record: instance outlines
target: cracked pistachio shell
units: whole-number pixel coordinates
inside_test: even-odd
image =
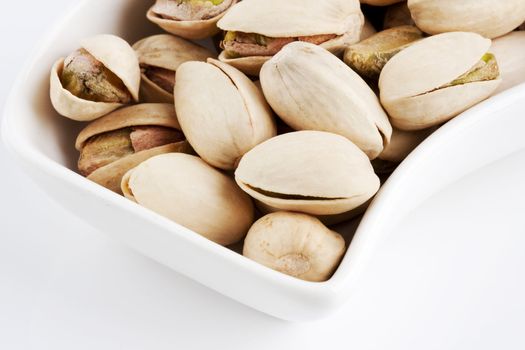
[[[151,210],[172,220],[221,245],[229,245],[240,241],[246,234],[254,218],[254,210],[252,202],[248,196],[238,188],[234,181],[226,175],[215,169],[197,157],[180,153],[170,153],[151,158],[128,172],[122,180],[122,191],[126,197]]]
[[[343,237],[338,233],[327,228],[318,219],[304,214],[288,212],[280,212],[267,215],[255,222],[247,234],[243,250],[243,255],[250,259],[270,268],[294,277],[309,281],[320,282],[329,279],[337,267],[345,251],[345,242]]]
[[[387,7],[384,18],[383,25],[383,29],[387,29],[392,28],[399,26],[406,25],[415,25],[406,1],[404,1]]]
[[[386,6],[390,5],[404,1],[405,0],[360,0],[361,3],[375,6]]]
[[[493,40],[492,46],[490,50],[496,56],[502,79],[502,82],[496,91],[496,93],[506,90],[512,87],[525,82],[525,31],[515,31],[504,36]]]
[[[364,17],[360,9],[359,0],[289,0],[285,1],[279,0],[244,0],[233,7],[218,23],[219,28],[226,31],[234,31],[246,33],[257,33],[268,37],[281,38],[305,36],[312,36],[324,34],[336,34],[335,38],[324,42],[320,46],[335,54],[340,54],[346,46],[359,41],[364,21]],[[271,56],[252,56],[236,58],[228,58],[223,50],[219,56],[220,60],[234,66],[249,75],[258,75],[263,64],[271,58]]]
[[[243,156],[235,173],[235,178],[239,186],[252,197],[266,205],[276,209],[301,212],[314,215],[331,215],[342,214],[358,207],[370,199],[379,190],[379,179],[374,173],[368,157],[348,139],[335,134],[318,131],[298,131],[277,136],[257,146]]]
[[[80,47],[84,49],[99,61],[122,81],[131,94],[134,100],[138,101],[140,81],[140,70],[138,60],[134,51],[127,42],[117,36],[104,34],[84,39],[80,43]],[[122,106],[120,103],[115,103],[95,102],[79,98],[63,88],[60,78],[64,65],[64,58],[61,58],[53,65],[50,77],[50,96],[52,104],[58,113],[68,118],[79,121],[90,121],[98,118]]]
[[[390,139],[391,127],[387,116],[383,110],[376,95],[361,77],[336,57],[321,47],[303,42],[296,42],[288,45],[264,65],[261,71],[261,83],[266,99],[276,113],[290,126],[296,130],[316,130],[336,133],[346,137],[361,149],[372,159],[378,156]]]
[[[271,110],[265,100],[263,95],[253,82],[237,69],[214,59],[209,59],[208,63],[198,62],[188,62],[181,65],[177,72],[175,90],[175,104],[180,124],[188,140],[199,155],[207,162],[215,167],[227,170],[234,169],[240,157],[258,144],[276,135],[276,127]]]
[[[122,108],[94,121],[88,125],[81,131],[76,140],[75,146],[78,151],[81,151],[87,141],[94,136],[128,127],[137,126],[161,126],[181,130],[178,122],[173,105],[167,104],[139,104],[133,106]],[[189,153],[193,150],[187,141],[181,141],[141,151],[135,153],[124,157],[100,168],[91,173],[87,178],[117,193],[121,193],[121,179],[127,171],[136,166],[147,159],[160,154],[172,152],[180,152]]]
[[[427,128],[447,121],[474,105],[490,96],[501,83],[500,79],[474,82],[444,87],[474,67],[490,48],[491,41],[475,33],[459,32],[453,32],[436,35],[426,38],[415,43],[394,56],[384,67],[380,76],[379,83],[381,102],[389,114],[392,125],[402,130],[415,130]]]
[[[503,1],[487,0],[408,0],[408,7],[417,26],[426,33],[434,34],[457,31],[474,32],[488,38],[493,38],[501,36],[513,30],[521,24],[525,19],[525,1],[521,0],[507,0]]]
[[[221,30],[217,27],[217,23],[229,10],[229,9],[212,18],[208,19],[188,21],[181,21],[169,19],[165,19],[155,14],[152,6],[148,11],[146,15],[147,19],[153,23],[154,23],[167,32],[178,36],[184,38],[192,40],[198,40],[211,37],[218,33]],[[234,6],[238,0],[233,0],[231,6]]]
[[[133,45],[134,49],[137,53],[140,65],[147,66],[158,67],[176,72],[177,68],[183,63],[189,61],[205,61],[209,57],[215,57],[216,55],[206,48],[184,39],[168,34],[161,34],[144,38]],[[150,102],[173,103],[173,94],[166,91],[153,82],[142,72],[141,77],[140,97],[142,102]]]

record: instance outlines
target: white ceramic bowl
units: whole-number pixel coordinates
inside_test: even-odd
[[[2,129],[3,139],[18,161],[35,181],[62,205],[100,230],[132,247],[143,254],[223,294],[263,312],[288,320],[306,320],[320,318],[339,308],[359,282],[359,275],[366,263],[374,258],[374,249],[395,224],[426,198],[453,181],[480,167],[525,147],[525,85],[519,86],[482,103],[440,129],[407,158],[382,188],[365,215],[338,270],[328,282],[318,283],[302,281],[271,270],[204,238],[85,179],[74,171],[78,155],[73,146],[75,137],[82,125],[58,116],[51,106],[48,95],[48,74],[53,61],[76,48],[80,38],[101,33],[115,33],[131,42],[158,30],[147,22],[144,15],[151,1],[115,0],[84,0],[48,35],[16,83],[7,104]]]

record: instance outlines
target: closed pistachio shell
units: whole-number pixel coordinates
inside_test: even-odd
[[[434,34],[457,31],[474,32],[479,34],[487,38],[493,38],[504,35],[519,26],[525,19],[525,1],[519,0],[507,0],[503,1],[485,0],[408,0],[408,6],[415,22],[420,29],[430,34]]]
[[[276,209],[294,211],[317,215],[333,215],[347,212],[365,203],[376,193],[379,187],[379,180],[375,174],[367,156],[349,140],[336,134],[318,131],[299,131],[280,135],[262,143],[243,156],[235,173],[235,178],[240,187],[256,200]]]
[[[493,40],[492,46],[490,50],[496,57],[502,78],[502,82],[496,91],[496,93],[506,90],[512,87],[525,82],[525,31],[515,31],[504,36]]]
[[[214,59],[209,59],[208,63],[198,62],[188,62],[181,65],[177,72],[175,90],[175,102],[179,121],[186,136],[197,153],[208,163],[219,168],[229,170],[234,169],[240,157],[258,144],[276,135],[276,127],[271,110],[260,91],[253,82],[237,69]]]
[[[288,45],[263,66],[260,78],[265,97],[273,109],[288,125],[297,130],[315,130],[333,132],[346,137],[358,146],[372,159],[378,156],[390,139],[391,127],[387,117],[374,93],[361,77],[336,57],[321,47],[307,43],[296,42]]]
[[[148,67],[155,67],[171,71],[175,74],[178,67],[183,63],[189,61],[205,61],[209,57],[215,57],[216,55],[206,48],[184,39],[168,34],[161,34],[144,38],[133,45],[134,49],[137,53],[140,65],[143,69],[141,76],[141,84],[140,95],[141,101],[146,102],[174,103],[173,90],[167,91],[153,81],[148,77],[147,70]]]
[[[240,241],[246,234],[253,221],[254,215],[253,205],[249,197],[238,188],[233,180],[224,174],[210,166],[198,157],[179,153],[170,153],[151,158],[129,171],[122,180],[122,190],[125,196],[141,205],[166,217],[221,245],[229,245]]]
[[[125,40],[113,35],[98,35],[93,37],[87,38],[80,42],[80,46],[120,79],[135,101],[138,101],[140,81],[140,70],[138,60],[133,50]],[[90,121],[100,117],[122,106],[123,103],[96,102],[80,98],[74,95],[63,87],[60,77],[64,68],[64,58],[59,58],[52,67],[50,78],[50,96],[52,104],[58,113],[68,118],[79,121]]]
[[[456,79],[469,73],[482,59],[490,48],[491,41],[474,33],[455,32],[441,34],[426,38],[415,43],[394,56],[384,67],[380,76],[379,83],[381,102],[389,114],[393,126],[405,130],[416,130],[426,128],[443,123],[491,95],[501,82],[497,77],[497,71],[490,71],[491,76],[474,81],[453,83]]]

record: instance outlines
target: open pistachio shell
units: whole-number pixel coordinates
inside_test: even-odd
[[[485,0],[408,0],[408,7],[417,26],[422,30],[430,34],[434,34],[457,31],[474,32],[488,38],[493,38],[504,35],[519,26],[525,19],[525,1],[521,0],[507,0],[503,1]]]
[[[175,72],[182,63],[189,61],[204,61],[209,57],[215,57],[216,55],[206,48],[184,39],[168,34],[161,34],[148,37],[141,40],[134,44],[133,47],[137,53],[140,65],[144,68],[141,77],[140,100],[144,102],[174,103],[173,91],[168,92],[153,81],[145,73],[145,68],[150,67],[156,67]]]
[[[379,180],[375,174],[367,156],[349,140],[336,134],[318,131],[298,131],[277,136],[255,147],[243,156],[235,173],[235,178],[240,187],[252,197],[271,207],[283,210],[295,211],[317,215],[331,215],[344,213],[358,207],[370,199],[379,189]]]
[[[494,39],[490,50],[496,57],[502,78],[502,82],[496,91],[496,93],[506,90],[512,87],[525,82],[525,31],[514,31],[502,37]]]
[[[319,46],[302,42],[296,42],[288,45],[263,66],[260,78],[265,97],[276,113],[290,126],[296,130],[315,130],[332,132],[346,137],[358,146],[372,159],[378,156],[390,139],[391,127],[387,117],[380,104],[377,97],[362,78],[335,56]]]
[[[375,6],[386,6],[390,5],[404,1],[405,0],[360,0],[361,3]]]
[[[168,32],[187,39],[196,40],[212,37],[220,31],[217,27],[217,22],[225,15],[228,10],[212,18],[200,20],[182,21],[162,18],[154,12],[153,7],[148,10],[146,18]],[[231,6],[232,6],[239,0],[233,0]]]
[[[81,151],[88,140],[94,136],[129,127],[146,126],[160,126],[180,130],[173,106],[169,104],[140,104],[133,106],[122,108],[94,121],[86,126],[80,133],[77,138],[75,146],[77,150]],[[153,156],[164,153],[173,152],[181,152],[188,153],[192,152],[191,147],[187,141],[179,141],[181,142],[172,143],[137,152],[126,156],[99,168],[86,177],[91,180],[115,192],[120,193],[120,185],[122,176],[130,169],[136,166],[143,161]]]
[[[234,181],[224,174],[210,166],[198,157],[179,153],[171,153],[154,157],[142,163],[127,173],[122,180],[122,191],[126,197],[184,226],[221,245],[229,245],[237,242],[245,236],[254,218],[254,209],[250,198],[237,187]]]
[[[212,59],[208,59],[208,63],[198,62],[188,62],[181,65],[177,72],[175,90],[175,102],[179,120],[183,131],[196,152],[208,163],[219,168],[229,170],[234,169],[240,157],[258,144],[276,135],[276,127],[271,110],[261,92],[251,80],[238,70],[222,62]]]
[[[326,34],[333,34],[337,36],[319,45],[335,54],[341,53],[345,46],[359,41],[364,20],[358,0],[327,0],[323,1],[311,0],[267,0],[263,1],[255,0],[244,0],[231,8],[229,12],[218,22],[219,28],[226,31],[249,33],[254,33],[273,38],[290,38],[305,37]],[[230,57],[223,51],[219,56],[220,60],[237,68],[249,75],[257,75],[261,67],[271,56]]]
[[[140,70],[138,60],[133,49],[129,45],[126,41],[113,35],[99,35],[85,39],[80,42],[80,46],[84,49],[113,73],[121,80],[135,101],[138,101],[140,81]],[[58,113],[68,118],[79,121],[90,121],[100,117],[122,106],[121,103],[96,102],[83,99],[74,95],[63,87],[60,76],[64,67],[64,59],[62,58],[55,62],[52,68],[50,78],[50,96],[52,104]]]
[[[497,78],[497,70],[488,72],[490,76],[480,77],[472,82],[463,82],[456,80],[473,70],[483,60],[492,42],[475,33],[459,32],[441,34],[426,38],[415,43],[394,56],[384,67],[380,76],[379,83],[381,102],[389,114],[392,124],[399,129],[408,130],[414,130],[423,129],[443,123],[491,95],[502,81]]]

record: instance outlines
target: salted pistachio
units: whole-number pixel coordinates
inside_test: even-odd
[[[147,18],[169,33],[188,39],[202,39],[210,37],[218,33],[217,22],[238,0],[156,0],[155,4],[151,7],[147,13]]]
[[[134,44],[133,47],[138,56],[141,69],[141,77],[140,98],[142,102],[174,103],[174,99],[173,95],[175,80],[175,73],[178,67],[183,63],[189,61],[206,61],[207,58],[217,56],[209,50],[199,45],[184,39],[168,34],[160,34],[151,36],[143,39]]]
[[[384,67],[380,75],[379,84],[381,102],[389,114],[392,125],[402,130],[413,130],[424,129],[447,121],[467,109],[490,96],[497,88],[501,82],[499,75],[496,58],[488,52],[491,42],[478,34],[463,32],[454,32],[436,35],[426,38],[415,43],[394,56]]]
[[[344,61],[355,71],[362,76],[373,79],[377,79],[384,65],[396,54],[416,41],[423,38],[423,34],[416,26],[401,26],[389,29],[380,32],[359,43],[351,45],[345,50]]]
[[[121,187],[125,196],[141,205],[166,217],[221,245],[229,245],[240,241],[246,234],[254,219],[254,211],[252,202],[246,194],[240,190],[231,178],[210,166],[198,157],[180,153],[169,153],[150,158],[127,173],[122,180]]]
[[[406,1],[404,1],[392,5],[387,7],[384,17],[383,24],[383,29],[387,29],[399,26],[406,25],[415,25]]]
[[[214,59],[208,59],[208,63],[200,62],[185,62],[177,70],[175,90],[175,104],[180,124],[188,140],[199,155],[207,162],[216,167],[227,170],[234,169],[240,157],[258,144],[276,135],[276,127],[271,110],[265,100],[263,95],[253,82],[241,72],[233,67]]]
[[[405,0],[360,0],[361,3],[375,6],[386,6],[398,3],[403,1]]]
[[[119,194],[122,176],[129,170],[150,157],[167,152],[191,152],[191,148],[182,133],[176,117],[173,105],[169,104],[140,104],[117,110],[87,125],[79,134],[76,141],[76,148],[80,153],[78,164],[79,172],[91,180]]]
[[[408,5],[413,19],[418,27],[423,31],[430,34],[435,34],[447,32],[461,31],[477,33],[487,38],[493,38],[501,36],[513,30],[521,24],[525,19],[525,1],[521,0],[507,0],[503,1],[485,0],[408,0]]]
[[[502,37],[494,39],[490,51],[493,52],[497,59],[499,68],[501,74],[502,82],[496,91],[496,93],[506,90],[512,87],[525,82],[525,31],[514,31]]]
[[[258,75],[261,66],[286,45],[295,41],[309,42],[320,46],[335,54],[341,53],[346,45],[359,41],[364,19],[358,0],[284,0],[244,0],[233,7],[218,23],[219,28],[226,32],[222,45],[224,50],[219,54],[219,59],[232,65],[249,75]]]
[[[383,110],[376,95],[361,77],[335,56],[323,48],[309,43],[296,42],[288,45],[262,67],[260,78],[265,97],[275,112],[290,126],[296,130],[316,130],[332,132],[346,137],[358,146],[372,159],[378,156],[390,140],[391,128],[387,116]]]
[[[332,133],[317,131],[298,131],[277,136],[258,145],[243,156],[235,173],[235,178],[239,186],[254,199],[274,208],[282,210],[302,212],[314,215],[329,215],[342,214],[358,207],[370,199],[379,188],[379,180],[375,174],[368,158],[359,148],[346,138]]]
[[[52,104],[58,113],[68,118],[79,121],[90,121],[100,117],[126,104],[138,100],[140,80],[140,70],[138,61],[134,51],[126,41],[113,35],[99,35],[85,39],[80,42],[80,48],[65,58],[61,58],[53,65],[50,76],[50,96]]]
[[[288,212],[277,212],[263,217],[253,224],[246,237],[243,249],[244,256],[272,269],[306,281],[319,282],[328,280],[336,269],[345,251],[345,241],[341,235],[329,229],[314,217],[304,214]]]

